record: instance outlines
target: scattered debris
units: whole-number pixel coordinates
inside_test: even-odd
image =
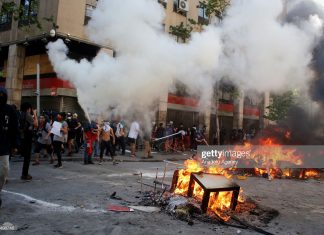
[[[122,200],[122,198],[118,196],[116,196],[116,192],[113,192],[110,196],[109,198],[111,199],[118,200]]]
[[[114,205],[110,204],[112,205],[108,205],[107,209],[108,211],[123,212],[132,212],[135,210],[131,208],[126,206],[118,205]]]
[[[152,213],[155,212],[159,212],[162,210],[158,207],[148,206],[128,206],[131,208],[135,210],[139,210],[140,211]]]

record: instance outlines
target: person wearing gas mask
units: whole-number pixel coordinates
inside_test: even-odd
[[[18,120],[17,115],[13,107],[7,104],[7,90],[0,87],[0,193],[9,174],[9,156],[12,152],[17,146],[18,134]],[[0,205],[1,207],[2,201],[0,196]]]

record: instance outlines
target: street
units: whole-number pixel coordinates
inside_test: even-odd
[[[242,230],[221,225],[205,223],[195,220],[192,226],[163,212],[148,213],[135,210],[134,212],[117,212],[107,211],[108,204],[125,205],[138,205],[141,196],[140,191],[139,177],[136,173],[143,172],[143,182],[152,185],[156,175],[156,169],[159,168],[159,178],[163,176],[164,162],[120,162],[117,166],[108,161],[100,165],[83,165],[81,161],[65,161],[63,169],[55,169],[44,160],[40,166],[31,166],[30,172],[34,179],[30,182],[20,181],[22,162],[12,162],[9,180],[2,193],[3,202],[0,217],[0,223],[8,222],[14,225],[23,234],[159,234],[249,234],[258,234],[249,230]],[[322,197],[324,192],[323,181],[272,180],[271,182],[262,178],[251,177],[246,180],[237,181],[244,189],[245,194],[263,205],[280,211],[279,216],[263,229],[274,234],[323,234],[324,226],[322,222],[324,218],[324,207]],[[166,174],[168,182],[171,178],[176,165],[169,165]],[[121,200],[115,200],[108,198],[114,191]],[[150,187],[143,186],[143,190],[154,190]]]

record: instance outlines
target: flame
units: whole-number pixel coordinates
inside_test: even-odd
[[[312,169],[307,169],[306,171],[305,169],[304,176],[306,178],[316,178],[320,177],[320,175],[319,171]],[[301,173],[300,178],[302,178],[302,174]]]
[[[202,172],[222,175],[227,178],[231,178],[233,176],[228,173],[226,169],[220,168],[215,168],[211,167],[206,169],[200,166],[199,162],[195,160],[186,160],[184,164],[185,164],[185,169],[179,170],[178,180],[174,194],[180,194],[186,196],[188,191],[190,178],[190,173]],[[227,221],[231,218],[225,213],[230,210],[231,200],[232,196],[232,192],[219,192],[218,195],[215,193],[211,193],[208,207],[208,211],[214,213],[218,216],[225,221]],[[197,200],[202,200],[204,191],[197,183],[194,186],[193,195]],[[243,191],[241,189],[239,196],[239,202],[244,202]]]

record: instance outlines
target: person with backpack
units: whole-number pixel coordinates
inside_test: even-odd
[[[12,106],[7,104],[7,90],[0,87],[0,144],[0,192],[1,192],[9,173],[9,156],[17,146],[18,134],[18,120],[17,115],[15,111]],[[0,206],[1,208],[2,200],[0,196]]]
[[[45,149],[50,156],[52,155],[52,147],[51,143],[52,143],[50,135],[51,126],[49,122],[47,122],[45,117],[44,115],[40,115],[39,122],[39,126],[37,132],[37,140],[35,144],[34,152],[35,154],[35,162],[31,165],[39,165],[40,163],[40,159],[39,161],[40,155],[40,151],[43,149]]]
[[[31,158],[32,144],[34,129],[38,127],[38,122],[36,110],[32,110],[32,105],[26,102],[21,105],[20,121],[19,121],[21,137],[21,155],[24,159],[22,171],[21,180],[25,180],[28,181],[32,180],[32,176],[30,175],[29,174],[29,169]]]

